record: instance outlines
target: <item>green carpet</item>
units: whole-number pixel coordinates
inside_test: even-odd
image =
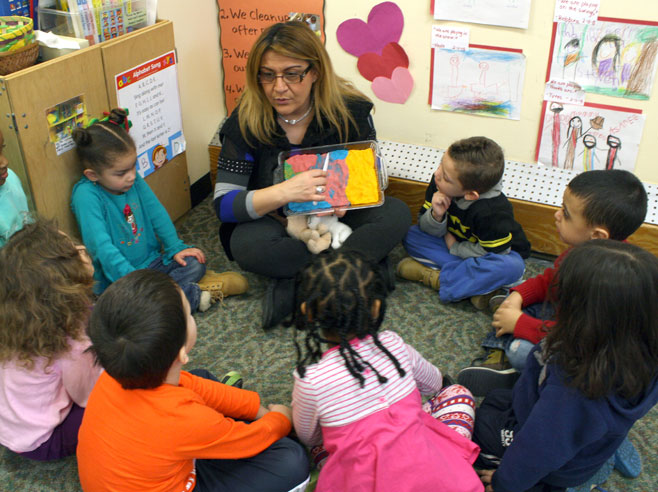
[[[292,387],[292,373],[295,354],[291,330],[281,327],[265,332],[261,330],[261,303],[266,284],[264,278],[247,273],[251,288],[245,295],[228,298],[205,313],[195,315],[198,326],[198,339],[187,368],[205,368],[219,376],[231,370],[238,370],[244,378],[244,387],[260,392],[264,403],[289,403]],[[400,280],[389,298],[386,319],[382,328],[394,330],[443,372],[454,376],[475,357],[481,355],[479,343],[490,327],[491,315],[476,311],[469,302],[446,305],[440,303],[435,292],[419,284]],[[0,491],[25,492],[80,491],[75,457],[49,463],[37,463],[26,460],[0,447]],[[658,446],[658,411],[655,407],[647,416],[636,424],[629,435],[642,457],[644,470],[640,477],[634,480],[624,479],[615,471],[604,487],[608,492],[658,492],[658,460],[654,454]],[[236,270],[238,266],[228,261],[218,241],[218,222],[211,208],[210,198],[206,200],[177,223],[181,237],[187,242],[203,249],[208,259],[208,266],[216,271]],[[528,260],[526,275],[535,275],[545,268],[546,262]],[[404,255],[403,248],[397,247],[390,256],[395,265]]]

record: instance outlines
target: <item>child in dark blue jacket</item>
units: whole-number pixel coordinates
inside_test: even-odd
[[[561,491],[584,483],[613,455],[634,423],[645,415],[658,400],[658,258],[636,246],[609,240],[594,240],[575,247],[560,266],[556,286],[557,322],[545,339],[531,350],[524,371],[512,390],[492,390],[477,411],[473,441],[481,446],[480,465],[488,468],[479,472],[487,492]]]

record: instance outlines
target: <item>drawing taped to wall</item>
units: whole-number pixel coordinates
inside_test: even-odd
[[[436,20],[450,20],[511,27],[527,29],[530,12],[531,0],[433,0],[433,15]]]
[[[648,99],[655,74],[656,60],[658,52],[658,27],[655,23],[617,20],[613,22],[599,18],[599,22],[593,25],[559,22],[554,25],[554,39],[552,51],[550,78],[571,80],[579,84],[586,92],[638,99]]]
[[[519,120],[520,116],[525,68],[525,56],[518,50],[504,50],[492,48],[483,49],[472,46],[466,51],[439,49],[433,50],[433,66],[431,90],[431,105],[432,109]]]
[[[539,133],[536,160],[544,165],[579,171],[586,171],[594,169],[623,169],[633,172],[634,170],[645,118],[641,110],[588,103],[583,106],[544,102],[543,115]]]

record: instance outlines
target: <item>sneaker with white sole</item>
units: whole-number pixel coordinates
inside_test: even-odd
[[[503,350],[499,349],[490,349],[486,358],[478,359],[474,360],[472,366],[462,369],[458,375],[458,383],[469,389],[474,396],[486,396],[492,389],[505,388],[511,389],[519,378],[520,374],[517,370],[512,367]]]

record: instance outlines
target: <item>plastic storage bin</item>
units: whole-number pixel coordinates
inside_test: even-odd
[[[311,169],[322,169],[326,161],[328,182],[325,192],[327,199],[321,202],[288,203],[283,209],[286,215],[295,215],[314,214],[328,211],[335,208],[346,210],[379,206],[384,202],[384,191],[388,184],[385,162],[375,141],[362,141],[345,144],[304,148],[281,152],[278,157],[278,164],[275,174],[275,181],[280,182],[293,177],[296,173]],[[350,151],[362,151],[366,154],[355,152],[350,155]],[[370,154],[373,159],[369,162]]]
[[[146,26],[147,20],[146,0],[116,0],[113,5],[100,8],[88,8],[78,7],[78,12],[71,12],[39,7],[38,12],[39,25],[41,30],[63,36],[87,39],[90,45],[111,39]],[[72,5],[75,0],[68,2]]]

